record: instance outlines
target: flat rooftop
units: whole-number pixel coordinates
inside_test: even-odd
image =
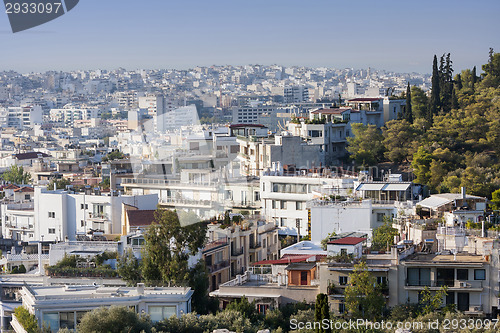
[[[406,258],[405,263],[425,263],[448,264],[453,264],[457,263],[464,264],[482,264],[488,261],[481,255],[477,255],[465,253],[459,253],[455,256],[452,254],[443,254],[431,253],[427,254],[423,253],[417,253]]]
[[[191,289],[182,287],[164,287],[144,288],[144,293],[140,294],[137,288],[133,287],[110,287],[88,286],[36,286],[34,287],[29,287],[30,293],[38,300],[79,299],[87,299],[119,297],[136,297],[140,295],[149,296],[187,295]]]

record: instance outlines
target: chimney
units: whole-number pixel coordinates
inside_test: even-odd
[[[466,200],[464,199],[466,199],[466,189],[465,187],[461,187],[461,189],[462,199]]]
[[[137,293],[140,295],[144,295],[145,284],[143,283],[138,283],[137,286]]]

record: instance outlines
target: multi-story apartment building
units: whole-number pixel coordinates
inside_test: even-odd
[[[275,168],[277,164],[284,166],[293,166],[298,169],[307,169],[321,166],[324,160],[321,146],[306,143],[300,137],[290,135],[286,132],[282,135],[276,136],[272,139],[261,139],[254,137],[238,137],[238,141],[240,145],[241,174],[251,176],[261,176],[267,171]]]
[[[310,234],[309,219],[309,212],[307,208],[307,202],[315,198],[325,195],[347,195],[348,191],[353,188],[353,178],[336,178],[314,173],[307,173],[295,175],[285,176],[276,171],[275,175],[271,172],[260,178],[261,186],[261,195],[262,213],[268,221],[274,222],[280,229],[280,234],[287,235],[297,235],[306,236]]]
[[[0,109],[0,127],[4,128],[9,127],[14,128],[18,130],[33,129],[36,124],[41,124],[43,119],[42,114],[42,108],[38,105],[33,106],[17,107],[11,107]]]
[[[47,242],[54,242],[68,240],[75,240],[78,234],[86,234],[91,231],[99,231],[105,234],[121,234],[121,226],[122,203],[144,209],[155,209],[157,204],[157,195],[129,196],[111,196],[95,194],[71,193],[62,190],[49,191],[36,186],[34,194],[33,201],[25,203],[7,203],[2,205],[2,220],[6,222],[2,224],[2,235],[7,238],[12,238],[24,242],[43,240]]]

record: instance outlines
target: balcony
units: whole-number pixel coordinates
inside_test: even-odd
[[[250,242],[250,247],[249,245],[250,250],[256,250],[262,247],[262,243],[260,242]]]
[[[483,281],[469,280],[464,281],[454,280],[431,280],[433,281],[426,280],[412,281],[406,280],[405,289],[410,289],[419,290],[428,287],[432,289],[438,289],[444,286],[447,286],[449,290],[458,289],[466,289],[470,291],[483,291]]]
[[[223,269],[229,267],[229,262],[227,261],[223,261],[207,266],[209,273],[213,273]]]
[[[237,257],[243,254],[244,252],[244,248],[242,247],[240,248],[231,248],[231,256],[233,257]]]
[[[218,239],[218,240],[207,243],[205,247],[203,248],[202,253],[206,253],[210,251],[214,250],[221,247],[228,246],[228,241],[227,237],[223,237],[225,238]]]

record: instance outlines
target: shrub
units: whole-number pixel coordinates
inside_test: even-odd
[[[18,307],[14,310],[14,314],[16,317],[18,321],[28,333],[36,333],[40,332],[40,330],[38,326],[38,322],[35,316],[29,312],[26,308],[25,308],[21,306],[19,307]]]

